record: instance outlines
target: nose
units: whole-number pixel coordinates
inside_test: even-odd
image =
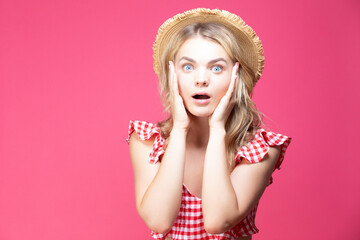
[[[208,86],[209,84],[209,77],[210,77],[207,71],[205,70],[207,69],[200,68],[199,70],[198,68],[198,73],[196,77],[195,84],[195,85],[199,87],[204,86]]]

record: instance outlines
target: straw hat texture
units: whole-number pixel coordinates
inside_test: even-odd
[[[206,23],[210,22],[215,23],[219,23],[227,27],[235,36],[238,40],[243,53],[242,60],[252,69],[255,74],[256,81],[261,77],[264,66],[264,54],[262,45],[260,40],[253,29],[249,26],[238,16],[225,10],[201,8],[196,8],[174,16],[165,21],[160,27],[157,34],[156,39],[153,45],[154,71],[160,77],[160,63],[163,52],[173,35],[188,25],[195,23]]]

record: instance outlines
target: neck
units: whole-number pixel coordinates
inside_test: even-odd
[[[190,124],[188,133],[187,138],[187,143],[192,145],[196,147],[206,147],[208,142],[209,136],[209,119],[210,118],[206,117],[201,118],[192,116],[190,118]]]

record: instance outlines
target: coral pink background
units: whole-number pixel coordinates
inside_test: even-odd
[[[0,0],[0,240],[49,240],[150,239],[149,231],[135,211],[132,170],[126,142],[128,123],[130,119],[157,121],[164,116],[157,91],[155,74],[152,69],[152,45],[158,28],[165,19],[179,12],[197,7],[222,8],[238,14],[258,33],[264,46],[266,61],[264,73],[255,90],[254,98],[259,109],[272,119],[268,122],[271,129],[293,137],[281,171],[274,173],[274,184],[266,190],[260,204],[256,221],[260,231],[253,239],[279,240],[286,239],[358,239],[360,231],[359,154],[359,81],[360,5],[358,0],[240,1],[189,0],[175,1],[156,0],[148,1],[80,1],[76,0],[48,1]]]

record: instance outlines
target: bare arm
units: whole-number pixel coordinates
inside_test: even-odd
[[[247,164],[245,159],[230,173],[226,154],[225,133],[225,123],[235,103],[233,99],[233,93],[237,76],[236,74],[239,65],[236,63],[233,68],[233,72],[229,88],[227,92],[220,102],[209,120],[210,130],[209,140],[205,156],[202,193],[202,203],[204,220],[204,224],[206,231],[213,234],[225,232],[243,219],[259,200],[265,189],[280,153],[280,149],[271,147],[268,153],[261,162],[254,164]]]
[[[176,219],[181,205],[181,199],[182,193],[185,158],[186,137],[189,120],[183,104],[182,99],[178,92],[177,81],[172,63],[171,62],[170,69],[172,74],[173,86],[173,92],[172,113],[174,122],[165,153],[160,163],[156,163],[155,166],[148,163],[148,158],[151,151],[154,138],[147,141],[140,140],[136,134],[132,134],[130,141],[130,154],[133,166],[135,179],[135,188],[136,204],[138,212],[150,229],[159,233],[164,233],[168,232]]]
[[[225,144],[225,131],[211,131],[205,159],[202,194],[203,198],[203,212],[205,229],[210,233],[221,233],[226,231],[231,228],[244,218],[255,206],[264,192],[272,173],[280,153],[280,147],[271,147],[268,153],[261,162],[254,164],[250,163],[245,159],[230,173],[227,162]]]
[[[130,141],[130,154],[134,171],[136,204],[138,212],[150,229],[156,232],[163,233],[167,232],[171,227],[177,216],[180,207],[182,190],[184,165],[185,141],[185,134],[181,132],[173,131],[170,137],[168,146],[161,162],[154,165],[148,163],[148,159],[152,146],[153,139],[148,141],[141,141],[136,134],[132,134]]]

